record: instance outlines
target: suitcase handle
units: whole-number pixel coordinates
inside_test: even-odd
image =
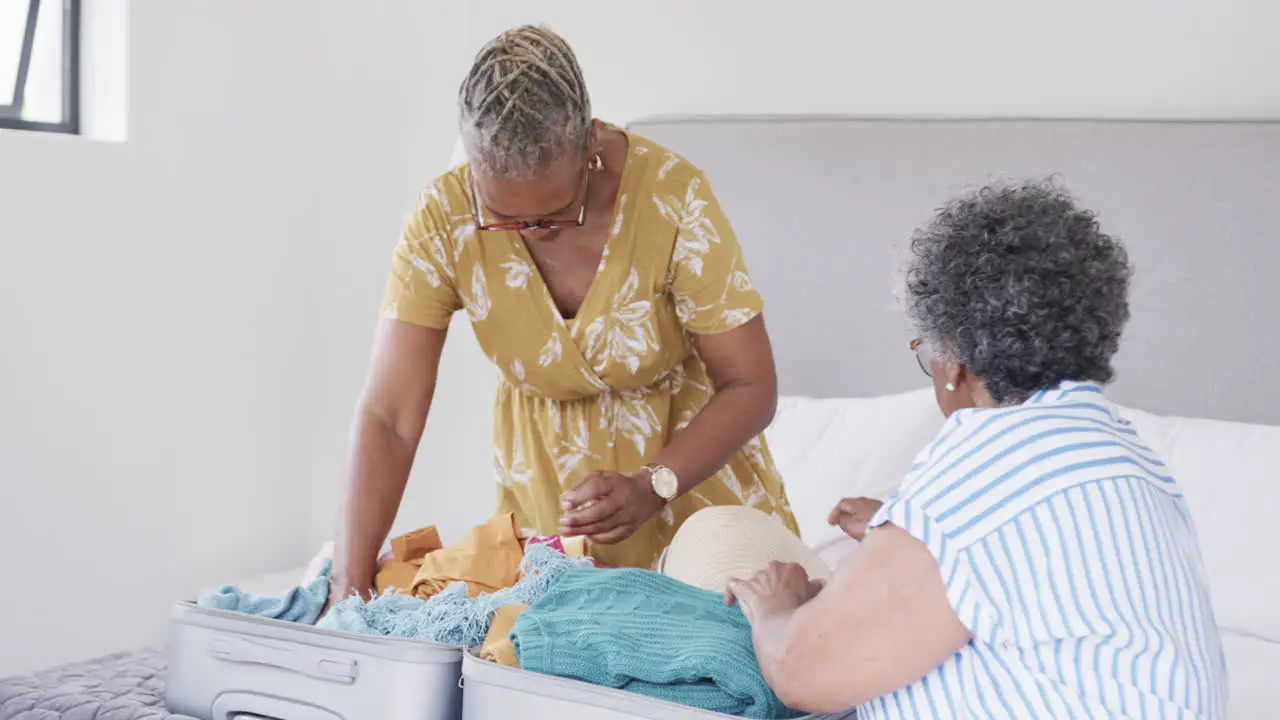
[[[352,659],[313,653],[297,647],[283,647],[259,641],[252,641],[242,637],[220,636],[212,639],[210,646],[210,654],[217,659],[228,662],[265,665],[287,670],[322,680],[353,685],[358,675],[358,662]]]
[[[230,692],[220,695],[211,707],[213,720],[343,720],[333,712],[312,705],[278,698],[247,693]]]

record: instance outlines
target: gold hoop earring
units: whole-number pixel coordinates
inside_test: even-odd
[[[598,172],[604,170],[604,163],[603,158],[600,152],[596,152],[589,160],[587,166],[588,171],[593,172]]]

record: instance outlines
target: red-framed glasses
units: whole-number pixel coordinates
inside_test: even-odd
[[[582,227],[585,222],[586,199],[588,195],[591,171],[584,169],[584,176],[582,190],[582,201],[576,219],[566,219],[546,218],[531,222],[518,220],[497,222],[488,224],[483,223],[480,216],[480,203],[473,176],[469,178],[470,191],[472,196],[473,220],[478,231],[515,231],[546,230],[578,227]]]

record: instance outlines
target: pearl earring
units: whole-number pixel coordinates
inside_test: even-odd
[[[945,387],[946,390],[950,392],[954,392],[956,389],[953,383],[947,383]]]

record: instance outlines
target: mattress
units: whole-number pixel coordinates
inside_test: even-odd
[[[164,700],[166,660],[163,649],[146,649],[111,655],[80,663],[66,665],[26,675],[0,680],[0,720],[195,720],[188,716],[171,714],[166,709]]]

